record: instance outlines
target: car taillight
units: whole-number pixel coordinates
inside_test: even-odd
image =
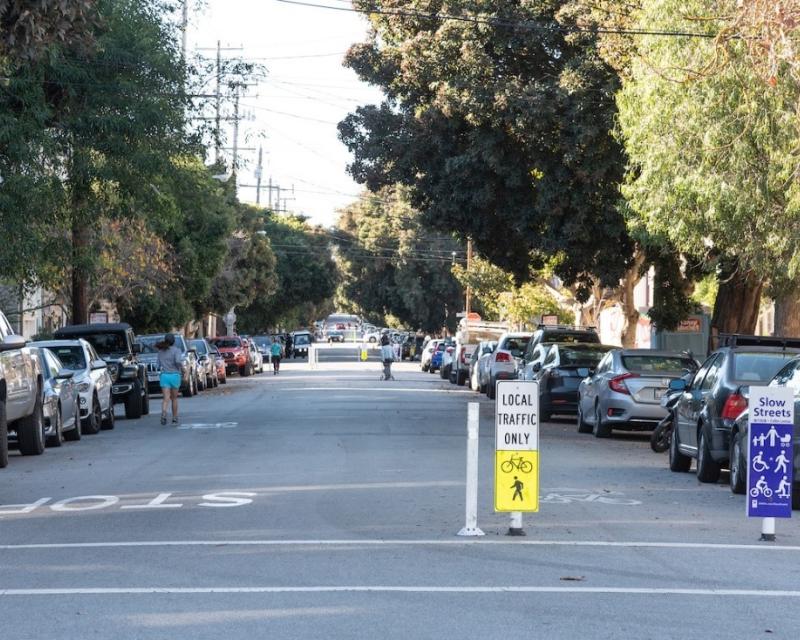
[[[734,420],[746,409],[748,404],[747,399],[738,393],[734,393],[728,397],[724,405],[721,415],[722,419],[727,419]]]
[[[466,349],[462,349],[461,351],[461,355],[460,359],[462,363],[466,363],[467,362],[467,358]]]
[[[634,374],[630,373],[626,373],[613,378],[608,382],[610,389],[618,393],[630,395],[630,391],[625,384],[625,380],[636,377],[639,377]]]
[[[512,358],[510,354],[502,352],[500,352],[496,354],[495,362],[512,362]]]

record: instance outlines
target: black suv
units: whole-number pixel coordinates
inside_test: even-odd
[[[526,347],[518,373],[519,379],[533,379],[531,373],[525,374],[526,366],[542,356],[542,349],[537,350],[538,345],[558,343],[585,343],[600,344],[600,337],[594,327],[583,327],[571,325],[539,325]]]
[[[147,383],[145,365],[137,361],[137,355],[141,350],[141,346],[134,343],[134,334],[131,326],[126,323],[103,323],[97,324],[72,325],[57,330],[54,334],[54,339],[86,339],[105,361],[112,379],[112,400],[115,404],[124,403],[126,419],[136,419],[149,413],[149,397],[147,393]]]

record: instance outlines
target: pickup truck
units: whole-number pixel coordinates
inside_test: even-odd
[[[15,334],[4,314],[0,311],[0,468],[8,465],[9,433],[15,433],[20,452],[24,455],[38,455],[44,452],[45,445],[45,425],[43,415],[43,381],[40,362],[26,346],[27,342],[23,337]]]

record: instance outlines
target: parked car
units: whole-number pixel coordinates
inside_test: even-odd
[[[343,343],[345,340],[344,330],[334,329],[336,330],[329,330],[327,333],[327,342],[330,343],[336,342],[339,343]]]
[[[458,339],[454,347],[453,360],[448,378],[451,383],[459,386],[463,386],[469,378],[472,355],[478,351],[478,344],[462,344]]]
[[[370,330],[365,332],[362,339],[365,342],[375,344],[380,341],[380,331],[375,329]]]
[[[238,372],[240,376],[245,377],[250,376],[253,371],[253,364],[250,355],[250,351],[243,339],[238,336],[222,336],[210,338],[210,343],[216,346],[222,355],[225,361],[227,374]]]
[[[309,347],[313,341],[313,335],[307,331],[297,331],[292,334],[293,347],[291,357],[294,358],[300,357],[301,358],[307,358]],[[290,357],[288,353],[286,357]]]
[[[433,356],[440,341],[437,339],[431,339],[423,349],[420,361],[421,369],[422,372],[427,372],[431,369]]]
[[[137,343],[141,344],[141,360],[147,364],[148,393],[160,393],[160,376],[161,370],[158,360],[158,350],[156,345],[164,340],[164,333],[136,336]],[[199,376],[197,355],[194,351],[190,351],[188,344],[182,334],[173,334],[175,341],[174,345],[182,352],[181,384],[180,389],[184,397],[191,397],[197,394],[199,387],[198,380]]]
[[[112,400],[114,404],[124,403],[126,419],[137,419],[149,413],[149,396],[147,392],[147,377],[145,365],[138,360],[142,348],[136,344],[132,327],[126,323],[103,323],[96,324],[71,325],[57,330],[53,335],[56,340],[73,339],[83,339],[90,343],[96,352],[106,363],[112,379]]]
[[[683,392],[675,408],[675,424],[669,451],[669,466],[672,471],[685,472],[689,470],[692,458],[697,458],[697,478],[702,482],[716,482],[720,476],[721,468],[729,463],[730,437],[735,421],[747,406],[746,398],[741,393],[741,387],[768,383],[789,360],[800,354],[800,340],[751,336],[720,336],[722,346],[709,356],[688,384],[683,380],[673,380],[669,387]]]
[[[79,401],[80,395],[74,379],[75,372],[67,367],[47,348],[39,348],[38,351],[43,378],[43,411],[46,445],[52,447],[60,447],[65,439],[72,440],[79,440],[81,436]]]
[[[227,384],[227,369],[224,357],[222,355],[216,346],[210,345],[211,352],[214,356],[214,360],[216,369],[217,377],[219,384]]]
[[[532,336],[531,332],[506,332],[500,337],[496,348],[489,358],[487,365],[487,381],[486,392],[489,399],[494,399],[496,394],[496,381],[501,380],[516,379],[520,361]]]
[[[113,429],[115,422],[114,404],[112,398],[112,378],[105,361],[97,353],[92,345],[84,339],[76,340],[56,340],[35,342],[30,345],[47,349],[56,355],[63,367],[73,372],[73,381],[80,395],[79,399],[80,431],[84,434],[95,434],[101,429]],[[80,432],[76,434],[67,433],[67,439],[80,438]]]
[[[769,383],[770,387],[787,387],[792,389],[794,395],[793,464],[792,508],[800,511],[800,358],[795,358],[783,367]],[[729,482],[732,493],[745,494],[747,487],[747,459],[749,424],[749,411],[746,407],[735,421],[731,429],[729,459]],[[749,387],[743,387],[738,392],[747,400]]]
[[[198,339],[193,339],[189,341],[189,347],[195,350],[198,362],[198,366],[202,373],[201,374],[204,380],[204,386],[207,388],[214,388],[218,386],[219,380],[217,362],[217,357],[212,350],[212,348],[203,337]]]
[[[667,414],[667,409],[661,406],[661,398],[667,390],[671,381],[696,372],[699,367],[695,359],[686,354],[646,349],[614,349],[605,355],[595,369],[594,374],[584,378],[578,388],[577,424],[579,433],[593,433],[597,437],[609,437],[613,429],[636,430],[653,429]]]
[[[264,359],[262,354],[256,345],[252,340],[248,339],[246,340],[250,353],[250,357],[253,364],[253,373],[263,373],[264,369]]]
[[[439,374],[441,378],[446,380],[449,379],[454,357],[455,343],[452,338],[445,339],[444,348],[441,358],[441,366],[439,370]]]
[[[433,351],[429,368],[429,373],[434,373],[442,368],[443,357],[449,344],[448,339],[441,339],[438,343],[435,350]]]
[[[539,411],[540,419],[546,421],[553,415],[576,414],[578,407],[578,388],[582,380],[593,373],[606,354],[616,347],[592,343],[556,343],[551,345],[541,366],[534,366],[535,380],[539,381]]]
[[[475,392],[481,391],[481,386],[480,382],[481,374],[481,363],[485,364],[496,346],[496,341],[492,341],[486,340],[479,343],[477,348],[473,352],[470,359],[469,368],[469,372],[470,388]]]
[[[534,346],[530,341],[520,363],[520,368],[518,371],[518,379],[530,381],[536,379],[536,372],[541,368],[553,342],[541,342]]]

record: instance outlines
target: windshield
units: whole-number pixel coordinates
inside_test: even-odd
[[[267,347],[271,345],[272,339],[268,336],[256,336],[251,338],[254,343],[260,347]]]
[[[221,349],[226,348],[238,348],[242,346],[239,338],[219,338],[211,341],[214,345]]]
[[[759,353],[735,352],[734,357],[734,379],[743,382],[766,382],[772,379],[785,363],[786,361],[796,357],[796,353],[779,352],[769,353]]]
[[[309,344],[309,336],[304,334],[303,335],[299,335],[295,336],[294,344],[297,346],[300,345],[305,345]]]
[[[127,354],[129,350],[125,334],[123,333],[98,333],[94,334],[81,334],[80,337],[88,341],[95,349],[100,354]]]
[[[623,356],[622,359],[623,366],[630,371],[642,373],[671,373],[680,372],[686,370],[694,372],[698,367],[695,361],[690,358],[684,358],[677,356],[635,355],[633,356]]]
[[[513,356],[518,358],[522,357],[530,340],[530,337],[510,337],[505,340],[502,349],[510,352]]]
[[[75,371],[86,369],[86,361],[83,349],[81,346],[76,345],[74,346],[49,347],[50,351],[55,354],[62,363],[65,368]]]
[[[136,341],[142,345],[142,353],[157,353],[158,349],[156,345],[164,340],[164,334],[159,335],[153,335],[137,336]],[[183,352],[187,352],[186,343],[181,335],[175,335],[175,341],[174,345]]]
[[[203,340],[194,340],[190,341],[190,345],[195,348],[198,354],[203,355],[208,354],[208,348],[206,342]]]
[[[560,349],[560,361],[561,365],[572,366],[588,366],[593,367],[597,365],[604,356],[608,349],[577,348],[566,347]]]

